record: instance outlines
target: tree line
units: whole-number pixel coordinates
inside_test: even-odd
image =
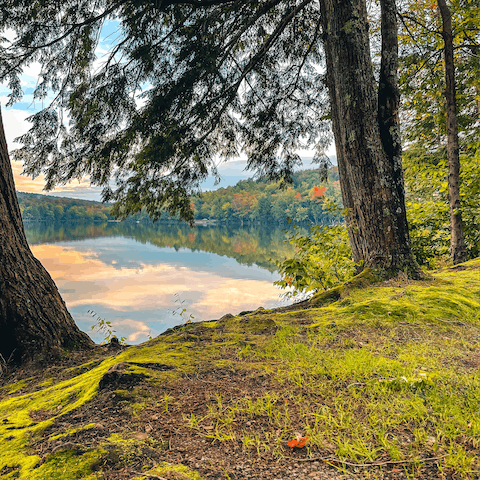
[[[341,197],[338,176],[338,169],[334,167],[329,170],[329,182],[320,182],[318,170],[307,170],[294,173],[292,177],[293,181],[292,185],[282,189],[278,182],[271,183],[264,179],[255,181],[250,179],[240,181],[233,187],[221,188],[214,191],[204,192],[201,196],[193,197],[191,203],[195,219],[209,218],[219,221],[264,223],[282,225],[289,219],[297,223],[305,222],[319,224],[330,224],[334,219],[328,210],[324,208],[324,200],[328,198],[332,201],[341,202]]]
[[[205,192],[191,198],[190,207],[193,211],[195,220],[209,219],[222,223],[263,223],[283,225],[290,219],[297,223],[329,224],[335,219],[324,206],[325,199],[335,202],[341,202],[337,167],[329,168],[327,181],[321,182],[318,170],[313,169],[295,172],[292,177],[293,181],[292,185],[284,188],[277,182],[269,182],[265,179],[239,181],[236,185]],[[58,221],[75,221],[80,222],[112,220],[111,205],[95,202],[19,192],[18,197],[23,220]],[[131,221],[152,222],[145,208],[128,218]],[[179,214],[169,217],[165,211],[160,221],[180,220]]]
[[[111,205],[106,205],[99,202],[87,201],[68,198],[49,196],[22,192],[18,192],[17,195],[22,216],[24,221],[65,222],[89,222],[106,221],[113,218],[110,214]]]

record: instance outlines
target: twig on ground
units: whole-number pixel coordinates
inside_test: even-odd
[[[296,459],[300,462],[315,461],[324,461],[325,463],[334,462],[340,463],[346,465],[356,467],[363,467],[380,466],[394,464],[398,464],[413,463],[417,461],[422,462],[427,462],[439,460],[445,458],[451,454],[446,454],[442,456],[417,460],[390,461],[362,464],[353,463],[344,461],[337,458],[326,458],[318,457],[302,459]]]
[[[148,473],[132,472],[136,475],[146,477],[154,478],[160,480],[167,480],[167,479],[158,475],[146,474]]]
[[[461,325],[467,327],[473,326],[457,320],[447,320],[436,317],[435,316],[435,320],[442,322],[456,325],[460,326]]]

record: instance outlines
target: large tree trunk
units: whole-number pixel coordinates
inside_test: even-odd
[[[368,266],[384,268],[392,274],[398,271],[407,269],[412,275],[418,272],[416,263],[411,253],[404,197],[404,188],[401,158],[401,145],[398,126],[397,38],[395,10],[395,1],[382,1],[382,70],[378,88],[374,77],[370,52],[365,0],[320,0],[327,70],[327,80],[331,102],[332,120],[343,201],[347,214],[347,224],[355,262]]]
[[[79,330],[67,309],[51,277],[41,264],[33,255],[27,242],[15,190],[13,175],[8,153],[2,120],[0,112],[0,353],[5,361],[11,360],[17,363],[24,360],[42,357],[48,357],[60,353],[64,348],[69,349],[90,347],[94,344],[87,335]]]
[[[459,147],[456,105],[456,91],[454,58],[453,39],[451,17],[451,12],[444,0],[437,0],[442,19],[442,34],[444,41],[444,53],[446,86],[444,94],[446,99],[447,135],[447,155],[449,168],[448,183],[448,193],[450,216],[451,234],[450,251],[453,264],[457,264],[466,261],[468,257],[463,232],[461,211],[460,186],[460,170]]]

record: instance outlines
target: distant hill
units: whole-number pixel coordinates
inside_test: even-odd
[[[17,192],[20,208],[24,221],[93,221],[105,221],[112,218],[110,214],[111,205],[99,202],[38,194],[22,192]]]
[[[106,205],[102,202],[95,201],[89,200],[84,200],[65,197],[42,194],[32,193],[17,191],[17,196],[19,200],[22,199],[38,199],[44,201],[44,200],[55,202],[56,200],[60,200],[60,203],[64,203],[65,201],[70,202],[70,201],[74,202],[78,202],[80,204],[90,205],[93,204],[102,205]]]
[[[339,180],[337,167],[332,167],[328,173],[328,182],[321,182],[318,169],[305,170],[294,173],[292,185],[282,189],[280,183],[271,183],[264,179],[252,180],[241,180],[234,186],[205,192],[200,196],[193,198],[191,204],[196,219],[213,219],[221,222],[228,221],[283,224],[290,217],[294,222],[330,223],[332,219],[330,213],[323,208],[323,201],[327,198],[341,204]]]
[[[289,218],[296,222],[330,223],[331,219],[330,214],[323,209],[323,199],[328,198],[340,203],[340,192],[337,167],[332,167],[329,171],[329,181],[324,183],[320,182],[318,170],[314,169],[296,172],[293,176],[293,185],[283,189],[279,183],[268,182],[264,179],[239,181],[236,185],[207,192],[192,198],[191,205],[196,219],[208,219],[223,223],[271,223],[282,224]],[[20,207],[24,221],[73,221],[77,222],[104,221],[114,218],[110,215],[111,205],[100,202],[39,194],[17,192]],[[145,211],[135,215],[130,219],[140,221],[150,221]],[[165,220],[173,221],[171,217],[165,214]]]

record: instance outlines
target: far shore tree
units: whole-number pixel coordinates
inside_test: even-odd
[[[44,101],[52,90],[55,96],[43,110],[31,116],[32,129],[20,139],[24,146],[16,153],[30,175],[46,174],[46,189],[86,176],[104,188],[103,199],[117,202],[113,212],[123,218],[144,208],[154,218],[165,212],[178,213],[188,222],[193,220],[189,197],[210,172],[216,173],[216,157],[232,158],[242,150],[248,155],[248,167],[263,176],[290,181],[293,169],[301,160],[295,152],[302,147],[316,147],[320,153],[326,145],[331,120],[336,146],[341,188],[354,260],[359,266],[377,268],[391,276],[405,270],[416,276],[418,268],[411,253],[405,208],[398,109],[399,105],[396,5],[394,0],[381,0],[382,54],[379,83],[375,79],[370,51],[366,0],[167,0],[163,1],[105,0],[93,3],[87,0],[66,0],[60,3],[4,0],[0,16],[0,30],[13,29],[17,36],[10,44],[4,42],[0,49],[0,81],[11,87],[11,105],[22,98],[20,75],[24,66],[36,60],[43,66],[33,98]],[[115,19],[120,26],[105,58],[98,60],[95,51],[106,19]],[[3,196],[14,196],[13,183],[4,186]]]

